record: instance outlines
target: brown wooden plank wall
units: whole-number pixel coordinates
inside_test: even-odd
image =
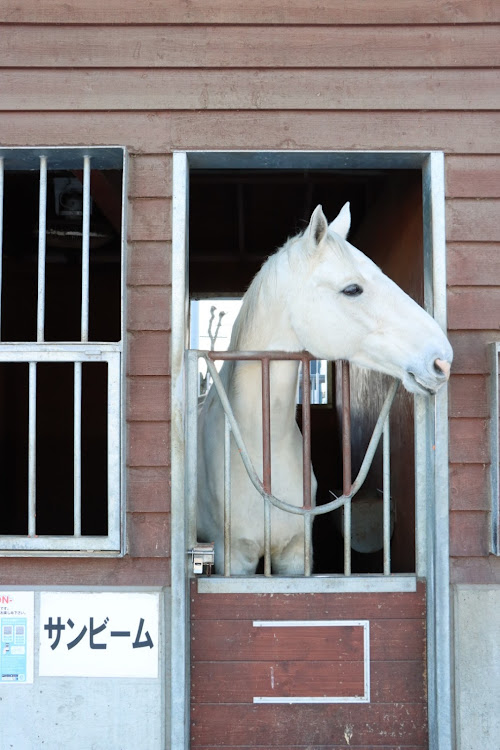
[[[196,580],[192,584],[192,618],[191,641],[192,667],[191,747],[195,749],[212,747],[321,748],[351,747],[355,750],[364,748],[427,747],[425,668],[425,588],[421,583],[416,593],[380,594],[296,594],[290,595],[198,594]],[[369,621],[370,641],[370,703],[294,704],[253,703],[254,696],[348,696],[363,694],[363,646],[358,627],[253,627],[254,620],[275,621]]]
[[[169,386],[171,153],[173,149],[441,149],[446,153],[450,324],[457,356],[451,386],[451,478],[453,578],[458,581],[500,581],[500,562],[488,557],[487,470],[488,369],[485,343],[498,336],[500,292],[499,243],[499,44],[500,6],[496,0],[426,0],[411,4],[384,0],[375,7],[363,0],[318,2],[263,0],[170,1],[101,0],[23,0],[0,7],[0,143],[7,145],[124,144],[130,151],[128,303],[128,556],[122,560],[1,560],[0,581],[19,584],[120,583],[166,584],[169,579]]]
[[[500,156],[463,155],[447,157],[447,235],[449,327],[455,354],[450,393],[450,481],[452,581],[460,582],[498,583],[500,579],[499,560],[489,555],[489,465],[490,461],[489,430],[489,362],[487,356],[487,343],[500,339],[500,177]]]

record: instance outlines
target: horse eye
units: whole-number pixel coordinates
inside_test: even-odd
[[[360,285],[356,284],[351,284],[342,290],[343,294],[350,297],[356,297],[362,294],[363,293],[363,289]]]

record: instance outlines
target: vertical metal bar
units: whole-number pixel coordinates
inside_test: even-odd
[[[28,536],[32,538],[36,535],[36,399],[37,377],[37,366],[36,362],[29,362],[29,395],[28,399],[29,403],[28,416]]]
[[[343,494],[347,495],[351,492],[352,476],[351,445],[351,423],[350,400],[350,382],[349,363],[343,359],[341,366],[342,394],[342,450],[343,472]],[[351,575],[351,501],[350,499],[345,502],[343,511],[344,515],[344,575]]]
[[[197,477],[198,471],[198,386],[199,382],[198,367],[198,352],[193,350],[187,350],[186,355],[185,407],[185,422],[184,426],[185,454],[186,467],[185,472],[185,506],[186,517],[185,522],[187,535],[186,544],[186,550],[192,548],[197,542],[197,507],[198,481]]]
[[[311,508],[313,503],[312,499],[311,486],[311,407],[310,392],[311,388],[310,383],[310,365],[309,358],[302,358],[302,381],[303,385],[302,392],[302,425],[303,447],[303,508]]]
[[[109,354],[107,360],[107,426],[108,448],[108,494],[108,537],[114,541],[115,545],[119,548],[120,538],[120,525],[121,513],[120,500],[121,496],[120,473],[121,440],[120,425],[121,361],[120,353]]]
[[[391,552],[390,548],[391,532],[391,499],[390,476],[390,433],[389,416],[385,419],[383,434],[383,569],[384,575],[389,575],[391,571]]]
[[[81,536],[81,483],[82,477],[81,473],[82,465],[81,415],[82,415],[82,362],[74,362],[74,451],[73,449],[74,460],[74,528],[73,532],[74,536]]]
[[[312,535],[313,517],[311,513],[304,516],[304,575],[307,577],[311,576],[313,563],[313,554]]]
[[[227,415],[224,414],[225,433],[224,436],[224,575],[228,577],[231,575],[231,430],[229,421]]]
[[[89,260],[90,216],[90,156],[84,156],[83,183],[83,207],[82,230],[82,278],[81,282],[82,286],[81,291],[81,342],[87,342],[89,333]]]
[[[271,434],[270,411],[270,361],[268,357],[264,357],[261,364],[262,378],[262,430],[263,452],[263,485],[264,489],[267,493],[271,493]],[[268,500],[264,499],[264,575],[271,576],[271,506]]]
[[[444,387],[435,396],[433,414],[428,404],[427,409],[430,426],[435,431],[430,444],[435,446],[430,463],[432,485],[426,508],[428,525],[427,531],[428,571],[427,582],[428,686],[429,744],[441,750],[450,750],[453,746],[453,729],[451,638],[449,531],[449,488],[447,391]],[[446,257],[444,153],[431,151],[424,165],[423,172],[423,190],[425,307],[446,332]]]
[[[302,429],[303,451],[303,508],[311,508],[313,503],[311,487],[311,412],[310,396],[311,394],[310,373],[310,362],[308,357],[302,358]],[[313,518],[310,513],[304,517],[304,572],[305,576],[310,576],[312,572],[312,564],[313,560],[312,549],[312,532]]]
[[[187,341],[187,334],[188,284],[187,280],[189,168],[187,154],[176,152],[173,156],[172,195],[172,254],[171,369],[171,495],[172,499],[171,516],[171,627],[170,631],[171,655],[171,679],[170,692],[171,698],[170,747],[180,750],[188,750],[190,722],[189,699],[190,681],[189,663],[190,643],[189,624],[190,618],[187,573],[187,550],[189,546],[189,526],[186,522],[187,489],[185,484],[188,473],[185,464],[185,435],[183,418],[186,395],[184,388],[184,352]]]
[[[416,575],[420,578],[427,578],[427,521],[428,511],[426,499],[429,493],[429,479],[430,475],[429,458],[427,447],[428,432],[427,427],[427,413],[428,409],[427,400],[424,396],[414,396],[414,435],[415,457],[415,486],[416,506],[415,511],[416,515],[415,522]]]
[[[2,281],[3,259],[3,215],[4,193],[4,161],[3,157],[0,157],[0,342],[1,340],[2,310]]]
[[[244,188],[242,184],[238,184],[237,197],[237,209],[238,231],[238,253],[241,257],[245,255],[245,222],[244,199]]]
[[[46,246],[46,221],[47,199],[47,156],[40,156],[40,163],[39,186],[39,212],[38,235],[38,286],[37,309],[37,342],[44,342],[45,307],[45,268]]]
[[[490,552],[495,555],[500,555],[500,448],[500,364],[499,360],[500,344],[496,342],[490,345],[491,352],[490,399],[490,440],[491,452],[490,475],[491,499],[491,537]]]

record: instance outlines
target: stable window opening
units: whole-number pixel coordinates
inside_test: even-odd
[[[196,423],[199,397],[198,374],[187,380],[180,400],[179,377],[189,371],[189,300],[240,298],[265,258],[298,230],[304,229],[314,207],[320,202],[329,221],[346,201],[351,202],[352,218],[349,240],[380,266],[387,275],[437,319],[439,327],[446,329],[444,269],[443,155],[424,152],[191,152],[174,154],[172,354],[173,404],[172,480],[173,496],[173,562],[176,572],[187,551],[193,557],[198,541],[196,529],[196,445]],[[412,395],[400,388],[390,415],[390,498],[388,520],[391,566],[388,576],[382,549],[351,548],[350,584],[351,590],[363,590],[367,580],[377,581],[381,589],[414,586],[417,577],[426,575],[428,551],[427,535],[435,533],[435,504],[442,505],[435,488],[445,480],[437,460],[445,450],[445,424],[437,421],[435,400]],[[342,494],[341,363],[331,363],[332,405],[311,408],[312,464],[318,481],[317,506],[327,505],[333,494]],[[351,448],[351,482],[356,476],[391,380],[383,376],[352,366],[350,382]],[[315,519],[313,573],[299,590],[315,590],[322,580],[338,583],[345,577],[342,511]],[[379,449],[357,502],[360,517],[364,503],[380,506],[381,480],[387,468]],[[266,576],[255,576],[244,585],[265,587]],[[177,506],[177,494],[187,502],[187,517]],[[218,575],[211,584],[200,579],[199,586],[216,590]],[[279,580],[275,570],[268,583],[275,586]],[[297,404],[297,423],[301,426],[301,406]],[[438,398],[439,414],[444,410],[443,398]],[[223,591],[232,581],[224,577]],[[229,590],[238,590],[237,579]],[[182,437],[177,427],[184,424]],[[208,358],[218,360],[215,351]],[[177,422],[183,412],[185,422]],[[373,535],[380,539],[380,529]]]
[[[121,148],[4,148],[0,149],[0,246],[0,478],[4,510],[0,524],[0,549],[3,554],[121,552],[121,424],[123,272],[123,211],[125,151]]]
[[[423,303],[423,256],[422,179],[420,170],[291,170],[193,170],[190,177],[189,274],[191,299],[211,294],[214,299],[243,293],[266,258],[292,235],[305,227],[315,206],[321,203],[328,218],[333,219],[345,202],[350,200],[353,220],[349,240],[369,256],[410,295]],[[391,572],[410,573],[415,571],[415,504],[413,398],[401,389],[391,412],[392,447],[391,452]],[[383,496],[383,472],[382,451],[380,447],[362,489],[352,502],[351,535],[351,569],[353,573],[381,574],[384,569],[382,518]],[[338,385],[329,410],[311,410],[312,462],[318,483],[316,502],[320,505],[332,501],[332,494],[342,495],[342,439],[340,423],[340,393]],[[390,378],[352,367],[350,388],[352,480],[358,472],[390,382]],[[339,574],[344,572],[344,511],[340,509],[315,518],[313,529],[314,574]],[[339,381],[339,363],[330,363],[332,378]],[[302,410],[297,408],[297,421],[302,424]],[[315,375],[318,367],[314,360],[310,367]]]

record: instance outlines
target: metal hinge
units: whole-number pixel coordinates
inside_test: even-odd
[[[212,567],[214,564],[214,543],[198,543],[191,549],[187,553],[192,556],[193,572],[195,575],[199,575],[203,574],[210,575],[212,571]]]

